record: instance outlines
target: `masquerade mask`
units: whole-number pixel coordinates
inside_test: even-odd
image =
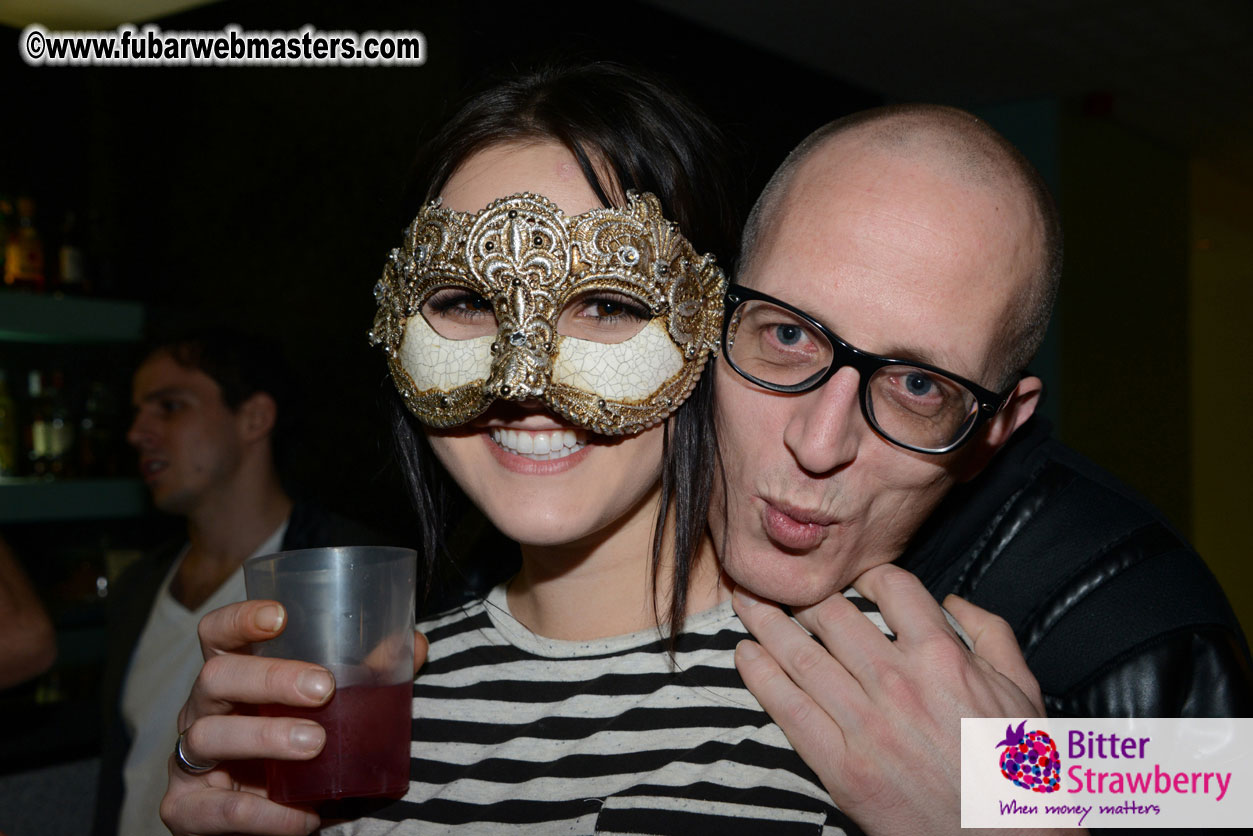
[[[474,215],[440,208],[438,199],[424,207],[406,231],[402,247],[392,251],[374,293],[379,306],[369,341],[383,347],[394,382],[411,412],[430,427],[447,427],[473,420],[498,397],[518,401],[536,398],[573,423],[601,434],[632,434],[664,421],[690,393],[719,337],[725,277],[710,255],[698,256],[674,224],[666,220],[654,195],[629,192],[625,209],[598,209],[570,217],[542,196],[524,193],[498,199]]]

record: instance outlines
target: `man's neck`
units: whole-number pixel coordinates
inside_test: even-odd
[[[292,502],[273,473],[265,478],[243,482],[234,490],[223,492],[188,516],[188,548],[171,585],[171,594],[185,607],[193,611],[205,602],[221,585],[291,514]]]

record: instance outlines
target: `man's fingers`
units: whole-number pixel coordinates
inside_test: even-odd
[[[915,575],[892,564],[884,564],[866,571],[853,582],[857,591],[877,605],[887,624],[899,639],[912,642],[939,632],[952,633],[942,611],[926,588]]]
[[[306,836],[320,825],[319,817],[308,810],[280,805],[257,795],[206,786],[199,790],[178,795],[167,793],[161,804],[160,817],[174,834],[261,834],[276,836]],[[210,830],[194,825],[201,822],[215,822],[218,826]]]
[[[1004,619],[957,596],[950,594],[944,600],[943,605],[969,635],[973,642],[974,653],[1015,684],[1039,709],[1043,717],[1044,708],[1039,684],[1026,663],[1011,627]]]
[[[845,747],[844,737],[838,725],[810,695],[797,686],[771,655],[755,642],[744,640],[737,645],[735,653],[736,667],[749,690],[784,733],[798,753],[809,764],[832,762],[838,763],[843,759]]]
[[[199,623],[198,632],[203,658],[207,659],[220,654],[238,651],[253,643],[272,639],[282,631],[286,621],[286,614],[282,605],[275,601],[256,600],[236,603],[211,611]]]
[[[321,752],[327,738],[322,726],[311,720],[283,717],[255,717],[212,715],[198,720],[187,729],[183,737],[182,750],[185,757],[194,763],[204,763],[263,758],[282,760],[309,760]]]
[[[819,699],[826,710],[837,712],[862,696],[862,689],[842,664],[818,641],[803,629],[775,604],[763,600],[741,588],[736,588],[734,596],[734,607],[738,615],[772,660],[796,686]],[[853,607],[854,614],[879,637],[879,631]]]
[[[795,617],[825,645],[825,649],[859,684],[860,691],[873,679],[885,660],[896,660],[900,654],[876,624],[865,615],[854,601],[837,592],[818,603],[794,610]]]
[[[754,641],[744,640],[737,645],[734,656],[736,667],[748,688],[771,716],[785,732],[803,728],[808,724],[821,719],[822,709],[802,690],[795,684],[769,653]]]

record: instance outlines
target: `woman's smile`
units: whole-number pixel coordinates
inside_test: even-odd
[[[494,460],[508,471],[529,476],[554,475],[570,471],[587,458],[596,445],[587,443],[590,433],[582,429],[566,428],[547,428],[536,430],[504,426],[492,426],[481,429],[480,435]]]
[[[561,459],[573,454],[584,448],[587,443],[587,431],[573,429],[531,430],[503,427],[493,427],[488,431],[492,440],[507,452],[535,461],[551,461]]]

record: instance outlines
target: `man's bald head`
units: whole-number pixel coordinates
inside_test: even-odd
[[[956,183],[1025,203],[1035,218],[1036,240],[1030,275],[1005,277],[1019,285],[994,341],[993,363],[998,387],[1012,383],[1038,350],[1049,320],[1061,271],[1062,251],[1060,224],[1053,200],[1038,173],[1014,146],[977,117],[958,109],[936,105],[916,104],[885,107],[859,112],[827,124],[806,138],[776,171],[754,207],[744,230],[741,273],[751,275],[754,260],[766,247],[778,224],[786,218],[797,177],[804,170],[807,182],[816,172],[837,172],[845,158],[861,157],[865,151],[921,163]]]

